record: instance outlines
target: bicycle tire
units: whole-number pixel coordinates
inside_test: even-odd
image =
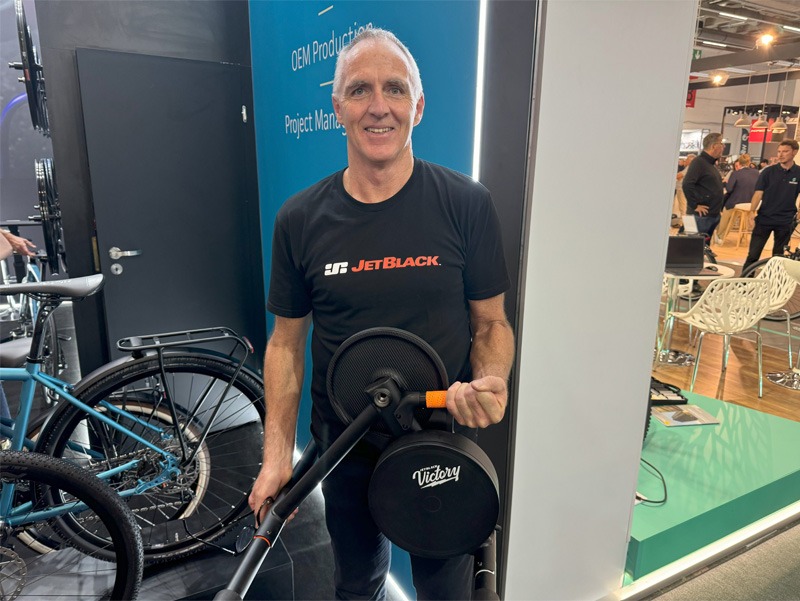
[[[167,449],[184,461],[195,446],[198,451],[192,462],[182,469],[180,475],[158,487],[126,498],[142,530],[145,562],[153,563],[175,560],[199,551],[226,532],[249,509],[247,498],[262,464],[264,415],[263,387],[252,373],[242,368],[235,380],[236,364],[230,360],[203,354],[164,354],[164,370],[178,416],[177,429],[164,396],[165,389],[157,356],[149,356],[117,365],[77,387],[73,395],[161,448]],[[135,457],[140,460],[136,468],[114,476],[108,483],[117,490],[129,490],[141,480],[146,481],[162,471],[159,463],[164,457],[129,436],[121,434],[71,404],[62,403],[47,422],[36,449],[50,455],[67,458],[93,473],[116,467]],[[128,411],[150,426],[155,426],[171,436],[166,438],[129,418],[110,413],[97,403],[103,400]],[[203,444],[196,445],[205,424],[229,381],[233,385],[221,403],[221,407]],[[186,439],[186,454],[182,451],[177,438],[178,430]]]
[[[11,526],[5,525],[0,531],[0,586],[4,599],[136,599],[141,582],[143,566],[141,538],[132,513],[122,500],[98,479],[65,461],[35,453],[2,451],[0,455],[0,481],[3,486],[15,484],[15,499],[33,502],[32,511],[50,506],[54,489],[71,503],[79,500],[88,507],[79,514],[82,520],[105,532],[107,544],[87,555],[73,547],[71,540],[63,536],[58,527],[59,517],[37,521],[35,527],[51,532],[62,540],[61,546],[45,554],[38,554],[18,543],[17,535],[33,525]]]
[[[789,312],[791,321],[800,317],[800,285],[795,290],[794,294],[783,307]],[[771,257],[754,262],[750,265],[742,272],[741,277],[756,277],[763,267],[768,262]],[[785,321],[785,314],[781,312],[767,314],[764,319],[777,322]]]

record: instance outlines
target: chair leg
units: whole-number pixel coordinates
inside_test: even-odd
[[[762,399],[763,393],[763,385],[762,352],[762,337],[760,333],[756,331],[757,339],[757,346],[758,364],[759,386],[759,390],[758,397]]]
[[[780,309],[786,314],[787,328],[787,344],[789,367],[791,371],[793,364],[792,336],[791,325],[791,316],[789,312],[785,309]]]
[[[699,335],[697,346],[697,351],[690,388],[690,392],[693,392],[698,371],[699,364],[702,347],[703,338],[706,332],[702,330]]]
[[[730,340],[731,336],[728,334],[723,334],[723,359],[722,370],[723,374],[726,371],[729,357],[730,345]]]

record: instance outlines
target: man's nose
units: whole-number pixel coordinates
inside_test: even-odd
[[[383,117],[389,112],[388,108],[388,104],[385,97],[383,93],[377,93],[372,96],[371,102],[369,108],[372,115]]]

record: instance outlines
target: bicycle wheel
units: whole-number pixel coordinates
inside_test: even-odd
[[[14,525],[9,524],[9,516],[4,516],[0,530],[0,599],[121,599],[135,599],[141,582],[143,565],[141,540],[132,513],[116,494],[95,477],[63,461],[36,453],[14,452],[0,452],[0,487],[14,486],[14,507],[26,509],[13,514]],[[69,504],[64,511],[73,511],[69,516],[84,523],[87,529],[103,533],[104,543],[87,555],[73,547],[73,542],[58,526],[63,516],[37,520],[32,512],[59,507],[54,491]],[[33,528],[61,541],[61,545],[44,554],[38,554],[19,541],[18,535]],[[82,503],[82,510],[75,507],[75,502]]]
[[[797,319],[800,315],[800,285],[795,290],[794,294],[789,300],[784,307],[789,313],[792,320]],[[756,277],[769,260],[769,257],[758,261],[750,265],[747,269],[742,272],[741,277]],[[775,321],[779,322],[785,320],[785,315],[781,312],[767,314],[764,319],[771,321]]]
[[[203,354],[164,355],[164,378],[157,357],[151,356],[121,364],[97,376],[74,392],[75,396],[128,430],[123,434],[68,403],[59,406],[41,436],[37,449],[51,455],[67,458],[93,473],[116,468],[136,459],[137,465],[111,477],[108,484],[121,492],[151,481],[162,473],[164,456],[133,439],[134,434],[175,455],[180,461],[180,472],[157,486],[126,498],[141,528],[146,562],[157,562],[177,559],[203,549],[205,540],[210,542],[222,535],[248,510],[247,497],[261,466],[263,447],[263,388],[257,379],[243,369],[233,381],[237,365],[229,360]],[[167,400],[167,391],[173,401],[177,424]],[[128,415],[121,415],[109,410],[109,406],[125,410]]]

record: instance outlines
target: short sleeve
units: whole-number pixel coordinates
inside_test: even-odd
[[[272,251],[269,288],[267,308],[270,312],[281,317],[298,318],[307,315],[312,309],[310,296],[305,283],[305,278],[298,255],[299,251],[292,246],[292,238],[287,216],[279,211],[273,230]]]
[[[480,199],[475,210],[471,212],[468,228],[467,248],[464,281],[465,294],[468,300],[484,300],[498,295],[506,291],[510,286],[503,248],[500,224],[495,208],[487,191]]]
[[[766,178],[767,171],[765,168],[759,175],[755,187],[755,191],[764,191],[767,185]]]

